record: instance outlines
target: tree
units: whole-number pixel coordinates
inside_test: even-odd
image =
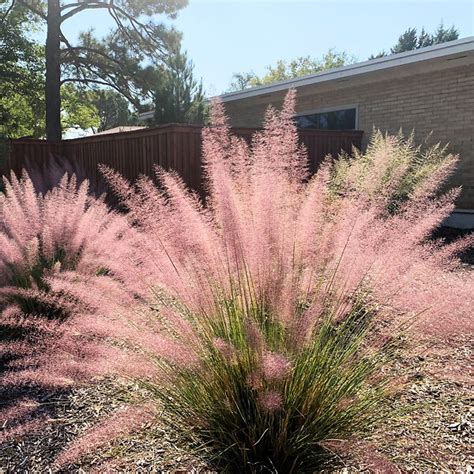
[[[61,85],[69,82],[112,87],[131,101],[139,102],[139,95],[150,93],[151,66],[142,67],[145,59],[158,63],[162,62],[170,50],[176,49],[180,34],[171,27],[156,21],[153,15],[162,14],[174,19],[177,11],[187,5],[187,0],[90,0],[11,0],[6,13],[13,14],[17,11],[25,11],[34,16],[36,20],[45,24],[47,32],[45,50],[46,81],[45,86],[46,112],[46,135],[49,140],[59,140],[61,136]],[[85,32],[80,36],[78,44],[72,45],[62,30],[63,23],[73,17],[87,10],[99,10],[113,18],[117,27],[103,40],[93,37],[92,31]]]
[[[453,26],[447,28],[441,23],[433,34],[428,33],[423,27],[419,35],[416,28],[408,28],[403,34],[399,36],[397,43],[390,49],[390,54],[394,54],[409,51],[442,43],[455,40],[459,38],[459,31]],[[369,56],[369,60],[387,56],[389,53],[382,51],[377,54]]]
[[[120,126],[131,125],[136,125],[138,121],[138,116],[130,111],[129,102],[119,93],[113,90],[101,90],[95,91],[95,95],[92,102],[98,111],[99,121],[98,131],[99,132]]]
[[[396,54],[401,52],[415,50],[418,46],[418,41],[417,32],[416,28],[410,28],[404,32],[399,38],[397,43],[391,49],[391,54]]]
[[[95,95],[93,91],[82,90],[71,84],[66,84],[61,91],[61,124],[63,130],[85,130],[89,129],[94,130],[100,126],[100,118],[98,109],[94,103]]]
[[[43,49],[23,33],[35,26],[24,12],[8,12],[3,4],[0,8],[0,59],[0,132],[7,137],[14,138],[27,135],[42,136],[44,120],[40,120],[44,114],[44,64]]]
[[[26,11],[16,11],[5,17],[5,11],[0,9],[0,18],[4,18],[0,23],[0,118],[1,122],[0,133],[7,138],[17,138],[27,136],[37,138],[43,137],[45,132],[45,107],[44,85],[45,67],[44,48],[28,36],[25,32],[35,28],[35,23],[26,15]],[[96,127],[99,121],[97,110],[90,101],[90,92],[82,90],[72,84],[67,84],[61,90],[62,103],[61,108],[61,120],[63,129],[86,129]]]
[[[259,85],[260,85],[260,80],[256,74],[252,71],[247,73],[234,73],[232,77],[232,81],[229,88],[229,91],[238,91],[242,90]]]
[[[433,35],[432,34],[433,40],[433,44],[439,44],[444,42],[451,41],[455,40],[459,38],[459,32],[453,25],[448,29],[444,28],[443,24],[441,23]]]
[[[269,84],[280,81],[316,73],[355,62],[355,58],[349,55],[345,52],[337,52],[331,49],[320,59],[316,59],[309,56],[299,57],[290,61],[278,60],[275,66],[267,66],[267,71],[265,75],[261,77],[252,72],[248,73],[234,73],[229,91],[237,91],[252,87]]]
[[[192,62],[188,60],[187,54],[179,51],[168,60],[168,65],[161,68],[157,71],[157,86],[154,91],[154,103],[155,107],[154,120],[154,124],[173,123],[189,123],[204,124],[206,113],[206,106],[203,91],[202,81],[198,82],[194,77],[193,72],[194,66]]]

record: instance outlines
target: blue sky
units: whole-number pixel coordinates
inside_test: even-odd
[[[183,45],[194,62],[196,76],[202,77],[206,91],[210,95],[219,94],[228,88],[233,73],[252,71],[258,74],[264,73],[266,65],[273,64],[279,59],[290,60],[295,57],[308,55],[319,57],[330,48],[347,51],[361,61],[383,49],[388,50],[396,41],[399,35],[409,27],[424,28],[431,32],[443,21],[446,26],[456,25],[462,37],[474,35],[474,0],[438,0],[398,1],[286,0],[189,0],[189,5],[179,13],[178,17],[173,23],[183,34]],[[73,38],[79,31],[93,27],[99,36],[105,34],[113,25],[106,15],[95,11],[78,15],[64,23],[64,30]]]

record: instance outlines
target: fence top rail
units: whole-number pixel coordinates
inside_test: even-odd
[[[66,139],[56,142],[48,141],[41,139],[25,138],[15,139],[10,141],[18,144],[47,146],[56,145],[60,146],[83,143],[108,142],[120,140],[160,135],[170,133],[187,133],[200,134],[204,127],[200,125],[188,124],[167,124],[154,127],[144,128],[145,129],[103,135],[82,137],[71,139]],[[309,129],[298,129],[300,136],[343,136],[358,137],[363,135],[363,131],[359,130],[331,130]],[[231,130],[234,134],[250,135],[263,129],[260,128],[242,127],[232,127]]]

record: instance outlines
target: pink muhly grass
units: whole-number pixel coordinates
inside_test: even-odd
[[[29,176],[37,193],[46,194],[59,186],[65,174],[76,177],[78,185],[88,180],[87,172],[83,165],[77,160],[71,160],[63,156],[49,154],[49,156],[41,159],[33,159],[27,158],[25,161],[25,169]],[[90,195],[98,198],[104,195],[106,191],[105,181],[99,179],[94,183],[90,183],[88,191]]]
[[[443,181],[457,161],[449,156],[443,159],[441,151],[437,154],[438,166],[423,181],[420,177],[421,171],[410,180],[406,176],[416,152],[410,142],[406,145],[399,139],[377,135],[367,154],[352,162],[340,161],[349,171],[346,179],[338,162],[336,177],[330,181],[332,163],[326,162],[306,186],[297,183],[304,175],[303,159],[294,142],[295,129],[291,129],[289,145],[285,129],[292,127],[288,117],[294,98],[289,96],[280,120],[274,111],[269,113],[267,129],[256,137],[253,155],[249,149],[228,137],[228,130],[221,106],[214,106],[214,126],[204,132],[205,161],[211,195],[209,199],[211,214],[207,213],[204,219],[189,218],[188,234],[200,235],[202,242],[189,244],[186,240],[181,240],[180,232],[168,234],[169,229],[181,229],[183,213],[177,210],[177,204],[200,217],[204,212],[194,197],[187,197],[179,187],[169,187],[176,178],[161,171],[165,189],[152,218],[148,208],[140,214],[143,203],[150,204],[149,192],[134,194],[129,187],[122,194],[138,223],[163,218],[159,229],[153,230],[152,234],[158,244],[162,262],[176,278],[168,281],[182,299],[189,292],[207,290],[212,279],[225,287],[227,282],[221,280],[237,271],[251,274],[257,293],[283,308],[301,296],[294,293],[294,287],[308,282],[308,294],[312,292],[310,276],[329,268],[340,258],[342,247],[352,245],[351,252],[345,252],[344,259],[360,261],[357,250],[369,264],[361,266],[363,275],[375,259],[387,260],[377,246],[383,244],[384,252],[391,245],[391,255],[410,253],[451,210],[454,195],[447,195],[445,201],[429,201],[422,189],[431,187],[432,175],[436,174],[435,182]],[[397,195],[402,195],[400,212],[383,220],[376,214],[382,210],[374,185],[385,192],[384,206]],[[345,179],[346,184],[337,191],[343,198],[331,203],[332,182]],[[272,193],[268,193],[262,183],[278,183]],[[369,249],[376,253],[365,259],[364,252]],[[184,290],[179,283],[187,279],[188,288]],[[419,203],[420,192],[426,196],[424,201]],[[200,246],[202,253],[196,254],[196,245]],[[162,267],[153,258],[152,265]],[[224,272],[216,264],[229,268]],[[195,295],[195,301],[201,301],[201,295]],[[213,243],[206,249],[208,238]],[[397,270],[406,262],[398,262]],[[357,183],[358,187],[350,187],[351,182]],[[300,163],[294,171],[293,162]],[[117,184],[117,188],[125,186],[123,182]],[[194,265],[199,257],[200,266]],[[239,162],[233,163],[237,154]],[[163,280],[172,278],[167,274]],[[398,235],[406,238],[397,240]]]
[[[170,411],[185,421],[191,420],[200,440],[226,465],[260,463],[287,472],[317,468],[313,446],[328,437],[347,435],[376,420],[374,409],[383,392],[381,385],[371,385],[372,376],[386,359],[389,343],[404,322],[415,318],[427,330],[442,321],[443,332],[451,331],[447,319],[467,323],[472,313],[473,280],[459,273],[456,252],[470,244],[470,239],[447,246],[429,240],[431,233],[453,209],[457,190],[438,196],[436,187],[447,179],[458,161],[439,146],[425,151],[413,146],[413,140],[375,134],[366,152],[324,161],[314,177],[308,176],[307,161],[293,122],[295,94],[290,92],[281,111],[268,110],[265,126],[249,145],[230,135],[222,104],[213,104],[213,124],[203,132],[203,156],[208,194],[204,205],[173,172],[157,169],[158,189],[148,177],[132,185],[111,169],[102,170],[128,212],[129,244],[118,253],[109,273],[85,279],[65,271],[49,278],[53,287],[87,301],[87,289],[102,284],[112,302],[93,295],[89,306],[105,317],[101,330],[113,337],[126,341],[127,348],[160,361],[158,381],[145,383]],[[287,423],[292,419],[302,420],[296,429]],[[297,446],[291,443],[295,438],[309,440]],[[232,365],[226,362],[232,348]],[[214,357],[217,349],[225,358]]]
[[[236,354],[235,355],[235,350],[232,346],[232,345],[225,341],[221,338],[216,338],[213,342],[213,346],[217,349],[225,360],[229,362],[233,360]]]
[[[59,185],[45,195],[37,194],[30,178],[25,172],[19,181],[13,173],[10,180],[4,179],[5,191],[0,194],[0,281],[2,287],[0,303],[15,302],[20,305],[24,312],[61,311],[61,304],[55,299],[57,295],[51,294],[48,301],[49,286],[46,279],[64,271],[71,270],[92,275],[99,271],[110,270],[109,266],[116,260],[124,246],[124,237],[129,230],[124,219],[108,210],[104,202],[88,197],[88,182],[84,181],[78,188],[74,176],[70,178],[65,174]],[[35,305],[35,292],[38,297],[40,305]]]
[[[131,230],[125,219],[109,211],[103,202],[89,197],[87,181],[79,185],[74,177],[63,176],[58,186],[44,195],[38,193],[25,172],[20,180],[12,174],[10,180],[4,179],[5,189],[0,195],[0,322],[4,331],[0,344],[0,353],[4,362],[0,379],[2,386],[9,390],[8,401],[14,403],[15,392],[30,389],[40,392],[66,390],[73,384],[91,380],[91,376],[101,375],[106,370],[103,361],[107,361],[113,349],[97,343],[97,333],[77,333],[77,322],[85,311],[89,313],[102,306],[106,299],[102,294],[100,304],[94,306],[89,304],[94,291],[83,282],[97,276],[93,283],[105,283],[95,289],[114,291],[119,281],[97,278],[101,274],[112,274],[115,263],[127,248],[126,239]],[[22,420],[13,430],[18,435],[47,422],[46,417],[38,417],[31,420]],[[62,284],[53,289],[53,281],[58,281],[63,274]],[[73,270],[74,286],[67,284]],[[70,289],[74,289],[74,293],[66,293]]]

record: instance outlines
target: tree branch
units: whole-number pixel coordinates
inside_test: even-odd
[[[61,22],[65,21],[69,18],[73,16],[81,11],[88,9],[109,9],[114,7],[113,3],[102,2],[98,1],[99,2],[84,2],[65,5],[61,7],[61,11],[66,9],[73,8],[73,9],[66,13],[61,16]]]
[[[95,54],[96,54],[120,66],[124,65],[119,61],[114,58],[110,57],[108,54],[103,51],[93,48],[82,46],[74,46],[68,45],[66,49],[61,49],[61,54],[66,54],[70,52],[73,53],[76,51],[80,52],[81,51],[89,52]]]
[[[127,29],[119,17],[120,14],[128,21],[133,29],[139,36],[143,38],[147,37],[148,42],[157,46],[161,52],[162,48],[162,44],[158,41],[155,38],[152,31],[150,31],[147,25],[139,21],[125,10],[117,5],[112,0],[108,2],[101,1],[76,3],[65,5],[60,9],[64,10],[72,8],[73,9],[63,14],[60,21],[63,22],[81,11],[89,9],[108,9],[109,13],[116,23],[119,28],[129,39],[132,45],[134,43],[133,39],[127,31]]]
[[[82,76],[82,78],[77,77],[84,83],[97,81],[96,80],[87,76],[85,70],[94,77],[98,77],[101,82],[105,85],[112,87],[118,91],[132,103],[137,102],[133,98],[131,89],[128,94],[125,90],[133,83],[131,78],[124,78],[126,83],[125,87],[120,87],[115,78],[113,70],[107,70],[107,66],[103,65],[95,69],[93,65],[83,59],[83,58],[76,56],[76,62],[71,65],[75,67],[78,76]]]
[[[61,81],[61,85],[68,82],[73,82],[86,84],[91,83],[105,86],[110,87],[115,90],[127,99],[130,103],[134,104],[135,102],[132,97],[127,94],[121,89],[117,86],[106,81],[101,80],[97,79],[77,78],[66,78]]]

